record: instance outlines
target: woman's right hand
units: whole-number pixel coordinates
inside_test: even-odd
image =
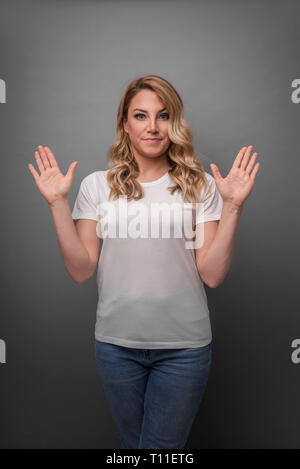
[[[49,147],[44,147],[40,144],[35,154],[36,163],[41,174],[39,175],[32,164],[28,164],[29,169],[35,180],[37,187],[50,206],[52,206],[57,200],[67,198],[69,192],[73,181],[75,170],[78,164],[78,161],[72,162],[65,176],[62,173],[59,168],[53,153],[52,152]]]

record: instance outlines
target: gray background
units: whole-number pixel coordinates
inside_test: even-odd
[[[185,116],[193,131],[196,150],[203,155],[205,169],[210,172],[209,162],[216,162],[225,178],[240,147],[253,144],[261,163],[253,191],[245,204],[239,227],[233,262],[225,281],[216,289],[207,289],[213,334],[212,367],[207,389],[188,441],[187,448],[299,448],[299,411],[300,366],[291,361],[291,340],[300,337],[299,296],[299,124],[300,106],[291,101],[291,82],[299,77],[300,5],[297,1],[74,1],[4,1],[0,2],[1,65],[0,76],[7,85],[7,103],[0,105],[1,127],[1,316],[0,338],[7,343],[7,363],[0,365],[1,394],[0,409],[0,448],[119,448],[119,443],[94,362],[93,347],[97,289],[95,276],[83,285],[75,284],[65,270],[59,251],[51,212],[37,188],[27,165],[35,162],[34,152],[40,143],[52,149],[64,174],[72,161],[79,161],[69,199],[72,209],[81,180],[91,172],[106,169],[106,151],[114,140],[117,107],[124,89],[133,78],[148,74],[157,74],[171,81],[181,95],[185,106]]]

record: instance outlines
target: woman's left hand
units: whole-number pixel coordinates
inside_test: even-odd
[[[241,148],[236,158],[228,175],[223,179],[217,166],[218,165],[212,164],[210,166],[219,192],[222,197],[224,202],[229,202],[239,207],[241,207],[251,192],[253,188],[256,175],[260,166],[259,161],[254,165],[258,152],[253,153],[252,158],[248,164],[249,158],[253,149],[253,145],[250,146]]]

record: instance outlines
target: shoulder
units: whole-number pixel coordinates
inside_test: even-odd
[[[213,184],[215,181],[214,182],[214,177],[209,173],[205,171],[204,170],[204,174],[209,184]]]
[[[89,186],[90,188],[94,188],[98,186],[98,184],[106,180],[106,174],[107,170],[102,170],[104,171],[95,171],[87,175],[82,179],[82,183]]]
[[[108,170],[101,170],[99,171],[95,171],[89,174],[83,179],[84,183],[94,200],[98,202],[107,200],[110,192],[110,188],[107,182],[107,174]]]
[[[102,171],[95,171],[85,176],[82,180],[80,185],[80,189],[82,193],[96,202],[104,198],[107,191],[106,174],[106,170]]]
[[[203,186],[202,192],[202,196],[205,198],[209,196],[215,189],[215,181],[213,176],[209,173],[205,171],[204,170],[204,174],[207,184]]]

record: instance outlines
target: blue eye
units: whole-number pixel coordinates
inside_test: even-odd
[[[165,117],[167,118],[162,120],[167,120],[169,118],[169,114],[165,113],[166,114],[161,114],[160,117],[163,116],[167,116]],[[134,117],[135,117],[139,120],[141,119],[138,119],[138,116],[142,116],[144,117],[145,115],[140,113],[139,114],[135,114]]]

